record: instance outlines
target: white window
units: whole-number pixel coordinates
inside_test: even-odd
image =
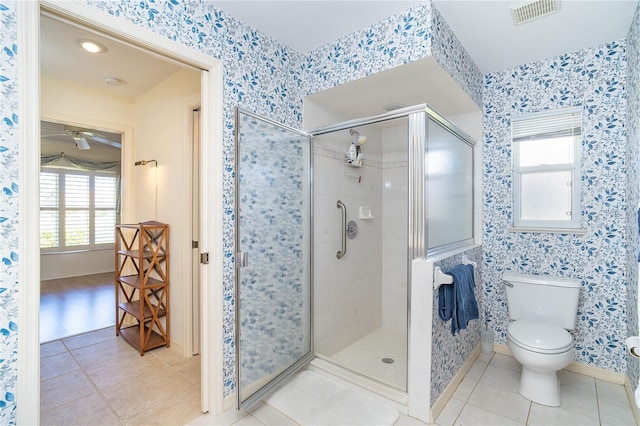
[[[64,169],[46,168],[40,174],[40,246],[43,252],[59,252],[113,247],[115,240],[116,208],[117,202],[117,178],[114,173],[81,171]]]
[[[572,230],[580,228],[581,205],[580,198],[580,161],[581,131],[581,108],[572,108],[564,110],[532,114],[512,118],[513,188],[514,228],[532,228],[556,230]]]

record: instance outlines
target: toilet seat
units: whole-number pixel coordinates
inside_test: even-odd
[[[566,330],[560,327],[546,324],[523,320],[517,320],[509,324],[508,329],[508,337],[517,345],[527,350],[538,353],[545,354],[557,354],[565,352],[569,350],[573,347],[573,338]]]

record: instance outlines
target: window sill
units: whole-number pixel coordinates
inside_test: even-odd
[[[71,255],[83,253],[102,251],[109,251],[113,252],[114,246],[110,247],[102,247],[87,249],[82,249],[63,251],[49,251],[46,249],[41,249],[41,255]]]
[[[581,228],[555,228],[533,227],[511,227],[507,228],[507,232],[533,233],[546,233],[563,234],[586,235],[587,231]]]

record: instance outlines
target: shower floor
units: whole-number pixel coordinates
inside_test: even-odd
[[[332,356],[331,361],[353,371],[406,392],[407,350],[407,340],[405,334],[385,329],[379,328]],[[391,359],[394,363],[384,363],[382,359]]]

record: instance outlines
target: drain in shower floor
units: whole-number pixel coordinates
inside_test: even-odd
[[[394,363],[394,359],[392,358],[384,358],[383,357],[382,362],[386,364],[390,364]]]

